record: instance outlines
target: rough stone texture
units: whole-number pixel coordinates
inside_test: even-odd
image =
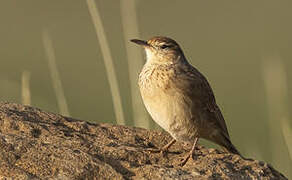
[[[165,157],[158,153],[152,153],[146,149],[160,147],[167,143],[172,138],[164,132],[150,131],[144,129],[107,124],[94,124],[46,112],[36,108],[10,103],[0,103],[0,179],[25,179],[286,179],[283,175],[275,170],[269,164],[255,160],[245,160],[237,155],[227,154],[214,149],[207,149],[201,146],[197,147],[195,160],[190,160],[183,168],[177,165],[182,158],[190,148],[190,146],[177,143],[170,149],[170,153]]]

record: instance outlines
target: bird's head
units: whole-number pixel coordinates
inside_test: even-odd
[[[147,61],[151,62],[164,63],[174,63],[183,59],[184,59],[183,51],[181,49],[177,42],[170,38],[164,37],[158,36],[160,37],[154,37],[146,41],[143,40],[133,39],[130,41],[142,46],[145,50],[146,51]]]

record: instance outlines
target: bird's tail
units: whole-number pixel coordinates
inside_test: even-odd
[[[225,135],[223,135],[223,141],[221,141],[220,145],[223,147],[224,151],[228,152],[242,156],[241,154],[237,149],[232,143],[233,142],[231,142],[229,137]]]
[[[224,151],[225,151],[235,154],[242,156],[240,153],[232,143],[230,142],[231,143],[226,146],[223,146]]]

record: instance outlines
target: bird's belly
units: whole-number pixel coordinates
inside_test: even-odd
[[[165,130],[171,134],[176,140],[188,141],[192,140],[196,133],[196,124],[193,117],[194,115],[191,110],[192,106],[182,95],[177,92],[166,94],[168,93],[161,92],[157,93],[151,95],[153,96],[148,96],[142,95],[145,106],[147,110],[150,114],[154,121]]]
[[[166,107],[169,107],[169,104],[164,102],[159,102],[155,99],[156,102],[145,102],[145,106],[147,110],[151,116],[154,121],[165,130],[168,131],[170,130],[170,124],[174,121],[174,117],[171,116],[168,108]]]

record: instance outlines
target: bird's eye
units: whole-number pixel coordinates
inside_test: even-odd
[[[161,46],[161,49],[165,49],[171,47],[171,45],[167,45],[165,44]]]

